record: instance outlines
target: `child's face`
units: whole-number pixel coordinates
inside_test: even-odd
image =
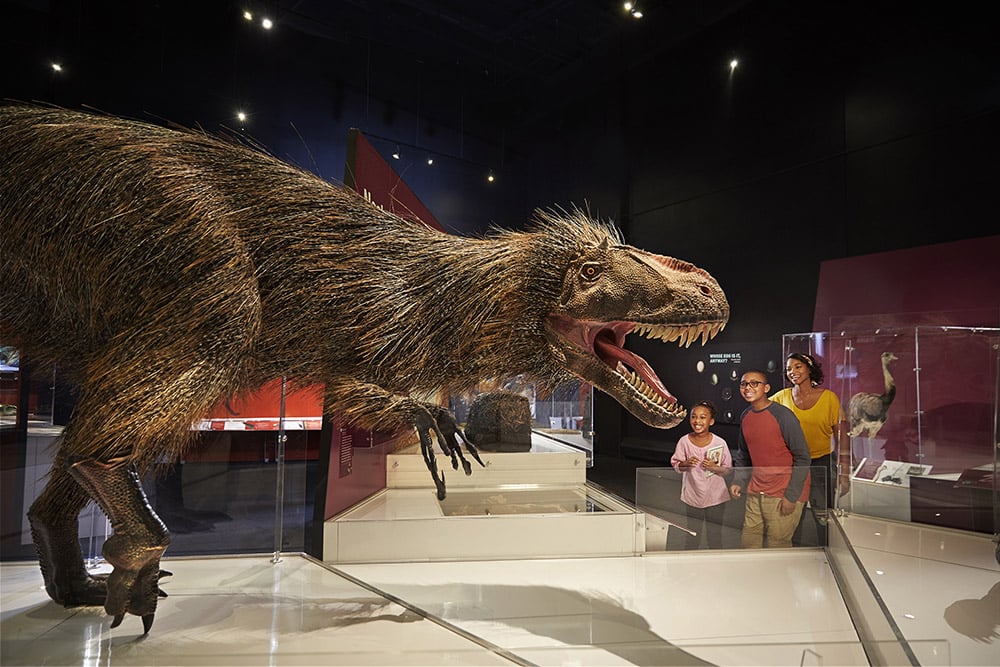
[[[689,419],[691,427],[694,433],[699,434],[705,433],[713,425],[715,420],[711,417],[711,412],[706,406],[696,406],[691,409]]]
[[[740,384],[740,392],[744,399],[749,403],[753,403],[766,396],[767,392],[770,388],[763,376],[759,373],[750,372],[743,375]]]

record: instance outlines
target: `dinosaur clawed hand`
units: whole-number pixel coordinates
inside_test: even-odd
[[[459,438],[469,453],[481,466],[485,467],[476,447],[465,437],[453,415],[446,409],[440,406],[429,404],[422,404],[414,416],[414,425],[419,436],[422,454],[436,486],[438,499],[443,500],[446,496],[446,488],[444,478],[438,471],[431,438],[432,431],[443,452],[451,458],[452,467],[457,470],[460,462],[466,475],[471,475],[472,471],[471,463],[464,456]]]

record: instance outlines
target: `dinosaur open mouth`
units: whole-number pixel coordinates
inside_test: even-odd
[[[632,330],[632,324],[618,323],[617,325],[603,326],[596,331],[589,346],[597,357],[623,377],[643,395],[660,404],[677,402],[677,400],[663,384],[646,360],[623,347],[626,334]],[[622,324],[628,329],[623,332]]]
[[[548,318],[548,324],[562,342],[561,348],[567,357],[568,366],[578,375],[612,396],[639,418],[653,426],[668,427],[677,424],[685,416],[685,409],[668,389],[645,359],[624,347],[627,334],[634,333],[687,347],[700,338],[703,343],[718,334],[725,325],[725,321],[705,322],[682,325],[646,324],[626,321],[602,322],[577,320],[563,315],[553,315]]]

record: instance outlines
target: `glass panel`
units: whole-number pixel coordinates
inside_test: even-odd
[[[1000,344],[1000,329],[944,326],[870,326],[856,318],[850,322],[856,329],[835,330],[826,341],[821,334],[798,334],[786,336],[787,348],[809,339],[821,340],[834,370],[829,385],[840,397],[849,424],[853,459],[850,493],[838,500],[838,508],[879,517],[989,533],[997,533],[996,433],[998,409],[998,348]]]
[[[322,409],[317,388],[282,392],[280,380],[249,396],[225,400],[211,417],[193,426],[195,441],[181,460],[159,462],[141,481],[148,501],[172,533],[167,555],[231,554],[310,550],[313,533],[313,500],[318,478],[318,457]],[[2,505],[3,529],[0,556],[3,560],[36,558],[26,513],[46,484],[54,453],[54,446],[73,408],[74,389],[64,384],[57,373],[32,373],[13,348],[0,343],[4,363],[0,380],[0,436],[2,440],[4,501]],[[87,566],[100,564],[103,543],[111,533],[109,521],[94,503],[89,503],[77,518],[81,549]]]
[[[786,519],[775,512],[775,498],[762,498],[760,493],[747,492],[757,487],[757,483],[769,484],[778,480],[788,480],[793,468],[775,468],[759,467],[734,470],[724,478],[720,478],[720,487],[728,488],[733,482],[742,479],[750,480],[750,486],[744,480],[740,497],[731,497],[723,502],[704,508],[685,502],[682,498],[686,475],[704,474],[699,470],[680,472],[671,468],[652,467],[636,469],[636,507],[654,518],[647,517],[647,531],[651,522],[662,522],[666,528],[666,550],[723,549],[751,548],[755,545],[787,547],[809,547],[826,546],[826,516],[812,510],[806,501],[798,511],[798,520]],[[825,470],[818,467],[809,469],[809,485],[825,478]],[[764,519],[763,535],[757,535],[762,510]],[[746,520],[753,526],[750,532],[745,531]]]
[[[168,555],[232,554],[286,551],[307,551],[311,548],[314,494],[318,477],[319,439],[322,422],[321,389],[314,387],[292,390],[276,379],[254,393],[225,400],[208,418],[195,424],[196,441],[180,461],[166,462],[143,481],[152,506],[172,533]]]

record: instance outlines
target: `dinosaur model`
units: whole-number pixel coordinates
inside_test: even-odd
[[[881,356],[881,363],[884,382],[884,392],[880,394],[865,392],[857,392],[850,398],[848,411],[850,423],[848,435],[853,438],[867,431],[867,438],[874,438],[886,421],[888,410],[895,397],[896,390],[893,378],[889,371],[889,364],[898,359],[892,352],[883,352]]]
[[[22,348],[24,360],[57,366],[80,389],[75,411],[62,434],[47,485],[27,512],[48,595],[62,605],[103,605],[117,627],[127,613],[141,616],[145,634],[153,623],[169,531],[148,505],[139,480],[157,460],[173,460],[193,441],[191,426],[220,400],[278,377],[325,386],[325,402],[345,421],[370,429],[415,428],[440,499],[446,486],[436,467],[433,441],[470,475],[457,422],[445,408],[414,398],[441,389],[464,391],[483,379],[522,374],[549,388],[575,377],[596,385],[648,425],[669,429],[687,414],[644,360],[623,346],[630,332],[688,345],[714,337],[728,321],[729,305],[715,278],[690,263],[630,248],[610,224],[592,220],[583,211],[540,212],[529,231],[495,231],[478,239],[445,234],[385,212],[354,193],[233,140],[97,114],[15,104],[0,107],[0,276],[6,294],[0,309],[0,338]],[[90,498],[95,500],[113,524],[102,553],[114,570],[105,578],[92,577],[84,568],[77,535],[77,515]]]

